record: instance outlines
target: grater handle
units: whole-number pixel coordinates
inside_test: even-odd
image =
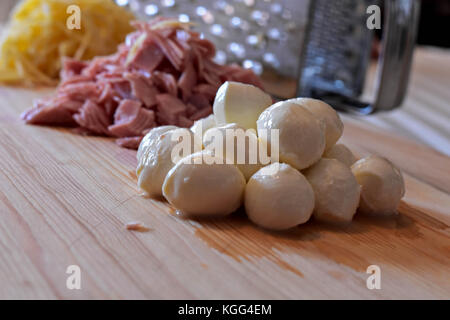
[[[386,26],[383,33],[382,50],[379,60],[378,66],[376,88],[376,96],[373,107],[374,111],[383,110],[391,110],[401,105],[406,95],[410,74],[419,21],[420,5],[420,0],[385,0],[386,16]]]
[[[385,0],[385,27],[383,32],[382,47],[377,69],[377,77],[375,87],[375,98],[373,102],[368,102],[362,101],[356,97],[347,96],[334,92],[327,92],[323,90],[313,90],[312,96],[322,99],[330,104],[336,109],[352,113],[361,114],[370,114],[374,112],[391,110],[401,105],[405,97],[408,86],[413,55],[418,28],[420,8],[420,0]]]

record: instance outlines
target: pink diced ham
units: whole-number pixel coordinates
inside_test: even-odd
[[[91,132],[97,134],[107,134],[108,132],[109,119],[107,114],[103,108],[91,100],[87,100],[83,105],[78,113],[73,116],[74,120],[82,127],[86,128]]]
[[[190,61],[186,67],[178,80],[178,84],[177,82],[178,87],[181,91],[181,95],[184,101],[186,101],[192,95],[194,86],[197,84],[197,75],[194,67],[192,61]]]
[[[150,79],[147,78],[143,75],[137,72],[133,72],[125,74],[125,78],[130,82],[132,91],[132,95],[137,99],[143,102],[144,105],[149,108],[157,104],[156,95],[160,93],[155,87]]]
[[[137,136],[135,137],[128,137],[120,138],[116,139],[116,142],[119,146],[130,149],[138,149],[139,146],[143,138],[143,136]]]
[[[157,106],[157,112],[156,114],[158,122],[164,125],[179,125],[179,117],[182,115],[186,115],[187,108],[185,104],[179,99],[169,94],[161,94],[157,96],[158,105]]]
[[[72,117],[72,113],[69,109],[62,107],[62,104],[55,99],[54,99],[43,102],[41,101],[36,101],[34,108],[28,110],[22,113],[21,117],[25,122],[29,124],[46,125],[51,125],[72,126],[76,124]]]
[[[164,54],[157,43],[153,39],[146,38],[143,45],[138,49],[135,55],[133,60],[129,63],[129,67],[140,70],[144,70],[147,72],[151,72],[156,69],[159,64],[161,63],[164,58]]]
[[[143,108],[141,102],[134,100],[123,100],[118,107],[114,115],[114,124],[109,126],[108,129],[111,134],[116,137],[142,136],[144,130],[154,127],[155,123],[155,116],[154,111]]]
[[[262,87],[260,80],[252,71],[244,69],[237,65],[219,65],[213,62],[215,47],[209,40],[201,38],[199,34],[181,25],[172,23],[155,29],[155,25],[167,19],[159,17],[147,22],[134,22],[133,25],[137,30],[127,36],[125,42],[118,47],[118,51],[113,55],[94,58],[92,61],[80,61],[73,59],[64,59],[61,74],[61,82],[54,95],[48,98],[36,101],[33,108],[23,113],[22,117],[28,124],[59,125],[76,128],[77,132],[115,137],[119,145],[128,148],[136,149],[144,135],[153,127],[167,124],[190,128],[194,121],[205,117],[212,113],[212,106],[217,89],[226,81],[234,81],[247,83]]]

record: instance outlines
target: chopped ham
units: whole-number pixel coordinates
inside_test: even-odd
[[[193,89],[193,93],[198,94],[203,96],[209,101],[214,100],[216,93],[219,88],[220,87],[208,84],[203,84],[205,83],[197,85]]]
[[[178,89],[177,84],[175,78],[172,74],[156,71],[152,74],[151,78],[156,85],[160,90],[161,92],[165,92],[171,94],[169,95],[177,96]]]
[[[130,82],[125,79],[121,79],[121,80],[112,84],[113,88],[118,95],[120,100],[125,99],[131,99],[132,97],[132,90]]]
[[[207,107],[209,108],[206,108],[199,110],[193,114],[192,115],[190,118],[191,119],[194,121],[196,121],[200,119],[204,118],[208,116],[212,113],[212,107]]]
[[[187,106],[179,99],[169,94],[161,94],[157,96],[158,105],[157,106],[157,114],[156,112],[158,123],[165,125],[179,125],[179,116],[185,115],[187,110]]]
[[[215,54],[215,47],[210,41],[201,38],[198,33],[188,29],[187,25],[164,18],[159,17],[148,22],[134,22],[133,26],[138,30],[128,35],[124,43],[119,45],[117,53],[109,56],[97,57],[87,62],[64,58],[60,84],[53,96],[35,102],[33,108],[23,113],[22,117],[28,124],[75,126],[78,132],[115,137],[119,145],[128,148],[137,149],[142,138],[152,127],[163,125],[174,125],[182,127],[190,127],[195,121],[211,114],[213,101],[217,90],[224,81],[234,81],[247,83],[262,87],[260,80],[252,71],[244,69],[237,65],[219,65],[212,61]]]
[[[131,231],[146,232],[150,231],[151,229],[146,226],[142,223],[140,222],[134,221],[126,224],[126,229]]]
[[[110,134],[116,137],[123,137],[138,136],[142,135],[144,130],[154,127],[155,123],[155,116],[154,111],[143,108],[141,102],[134,100],[123,100],[118,107],[114,115],[114,124],[108,127]]]
[[[194,121],[190,119],[183,115],[180,115],[178,118],[179,125],[182,127],[191,127],[194,123]]]
[[[80,75],[83,70],[83,69],[87,67],[87,63],[75,59],[69,58],[64,58],[63,61],[63,67],[61,73],[61,79],[64,81],[76,76]]]
[[[191,103],[187,103],[186,106],[186,113],[189,118],[198,111],[197,107],[195,106]]]
[[[198,94],[194,94],[189,98],[188,103],[189,103],[197,107],[197,109],[203,109],[208,108],[212,106],[212,101],[208,99],[208,97],[207,96],[203,94],[197,93]]]
[[[178,80],[177,84],[180,90],[181,90],[181,94],[184,101],[188,101],[186,100],[192,95],[194,86],[197,84],[197,75],[194,67],[192,61],[190,61],[183,72]]]
[[[155,70],[159,64],[163,61],[164,57],[164,53],[156,42],[146,37],[143,44],[138,48],[134,58],[130,61],[128,66],[140,70],[144,70],[149,73]]]
[[[85,101],[89,99],[94,100],[98,97],[100,93],[95,82],[91,81],[86,82],[72,83],[62,85],[59,89],[58,96],[63,96],[67,95],[69,98],[80,101]]]
[[[144,105],[149,108],[157,104],[156,95],[160,92],[156,89],[151,80],[147,78],[143,75],[134,71],[133,73],[128,73],[123,76],[130,82],[132,90],[132,95],[137,99],[143,102]]]
[[[72,116],[72,112],[69,110],[63,107],[61,103],[57,101],[59,99],[54,99],[43,102],[41,101],[36,101],[34,108],[31,109],[24,112],[21,116],[26,122],[30,124],[47,125],[53,125],[72,126],[76,124]]]
[[[88,99],[83,105],[79,112],[73,116],[74,120],[81,126],[96,134],[107,134],[108,132],[109,119],[107,114],[104,109],[92,101]]]
[[[163,52],[165,56],[170,62],[176,70],[180,70],[182,66],[184,55],[183,51],[172,39],[168,38],[164,39],[160,34],[156,33],[153,34],[155,41]]]
[[[120,138],[116,139],[116,142],[119,146],[130,149],[138,149],[139,146],[143,138],[142,136],[137,136],[139,137],[128,137]]]

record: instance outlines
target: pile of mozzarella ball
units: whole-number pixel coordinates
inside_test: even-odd
[[[359,212],[378,215],[394,215],[405,192],[403,179],[400,171],[384,158],[373,156],[358,161],[349,149],[342,144],[336,144],[342,135],[344,126],[337,112],[327,104],[316,99],[300,98],[273,104],[271,97],[254,86],[228,81],[218,90],[214,105],[214,114],[195,123],[191,129],[166,126],[152,129],[142,141],[137,154],[138,161],[137,174],[139,187],[151,197],[163,197],[183,215],[197,217],[230,215],[243,205],[250,220],[260,227],[271,230],[286,230],[305,223],[313,216],[316,220],[333,223],[349,223],[359,207]],[[273,163],[268,166],[278,166],[275,174],[267,174],[262,164],[235,164],[231,161],[218,164],[204,159],[216,157],[208,147],[211,143],[206,137],[214,136],[213,132],[238,129],[256,129],[248,138],[261,141],[261,130],[279,129],[279,163]],[[175,134],[178,138],[182,133],[192,138],[192,154],[180,159],[176,164],[172,162],[171,152],[178,141],[171,138]],[[265,145],[270,148],[270,140],[266,138]]]

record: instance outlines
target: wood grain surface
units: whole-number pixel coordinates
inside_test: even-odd
[[[382,131],[389,132],[396,136],[406,137],[418,143],[428,145],[450,157],[450,49],[443,49],[431,47],[420,47],[416,51],[408,94],[401,108],[396,109],[391,112],[382,113],[356,118],[362,122],[368,123]],[[376,71],[374,64],[369,73],[366,89],[366,101],[372,101],[374,82]]]
[[[143,198],[136,187],[135,152],[119,148],[108,138],[79,136],[66,129],[23,125],[18,115],[30,106],[33,98],[50,92],[46,90],[33,91],[17,88],[0,87],[0,298],[76,299],[133,298],[280,299],[328,298],[359,299],[431,298],[450,299],[450,158],[429,147],[379,129],[357,119],[345,116],[346,130],[343,140],[360,155],[375,153],[388,157],[405,172],[407,194],[397,217],[380,219],[357,216],[353,224],[345,229],[311,222],[288,233],[270,233],[254,227],[241,211],[226,219],[203,221],[182,220],[163,202]],[[381,269],[381,290],[368,290],[366,286],[366,268],[377,264]],[[78,265],[81,269],[81,290],[69,290],[66,286],[68,265]],[[126,223],[137,220],[150,228],[148,232],[127,231]]]

